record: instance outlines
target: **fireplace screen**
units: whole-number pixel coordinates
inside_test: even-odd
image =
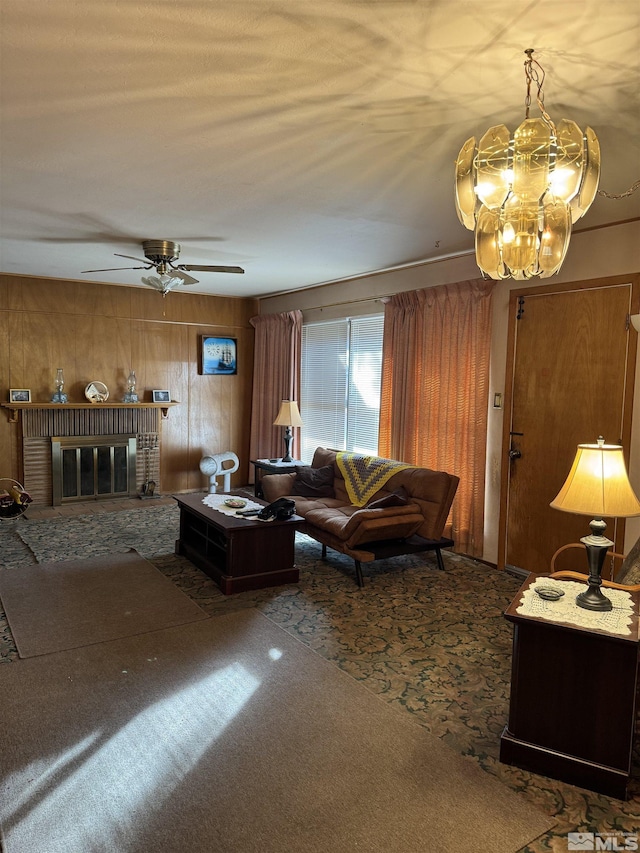
[[[136,436],[113,435],[109,436],[52,437],[52,468],[53,506],[70,501],[123,497],[135,493],[136,465]]]

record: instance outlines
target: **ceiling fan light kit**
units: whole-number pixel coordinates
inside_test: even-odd
[[[165,273],[158,276],[154,275],[144,276],[141,277],[141,282],[146,285],[158,290],[164,296],[176,287],[183,284],[190,284],[194,281],[185,281],[178,275],[170,275]]]
[[[559,271],[568,248],[572,224],[587,212],[597,193],[600,170],[600,149],[596,133],[589,127],[583,132],[575,122],[562,118],[556,125],[545,110],[543,92],[544,70],[532,57],[533,49],[527,49],[524,65],[527,87],[525,119],[512,135],[504,124],[489,128],[477,144],[474,136],[464,143],[456,161],[455,204],[459,220],[468,230],[475,230],[476,261],[483,273],[495,280],[511,277],[520,280],[538,276],[544,279]],[[532,83],[537,87],[536,100],[542,117],[534,119],[529,117]]]
[[[88,273],[132,269],[156,270],[157,275],[141,276],[142,283],[159,291],[164,296],[179,285],[187,285],[196,284],[199,280],[188,274],[189,271],[213,272],[222,273],[244,273],[244,269],[238,266],[175,264],[180,255],[181,247],[177,242],[165,240],[143,240],[142,245],[146,260],[114,252],[116,256],[138,261],[142,266],[86,270],[81,272]]]

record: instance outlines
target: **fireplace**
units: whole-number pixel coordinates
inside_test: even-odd
[[[118,435],[51,437],[52,485],[53,505],[57,506],[68,502],[105,499],[132,496],[136,491],[136,458],[137,440],[135,435]]]
[[[169,408],[179,404],[171,403],[103,404],[0,403],[0,407],[13,410],[10,423],[20,423],[24,485],[36,505],[52,506],[69,501],[90,501],[122,496],[157,497],[160,493],[161,424],[168,416]]]

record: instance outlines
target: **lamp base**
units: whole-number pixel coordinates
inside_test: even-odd
[[[576,598],[576,605],[584,609],[595,611],[611,611],[613,606],[611,600],[602,593],[599,587],[590,587],[584,592],[579,594]]]
[[[585,545],[589,567],[588,589],[576,596],[576,605],[584,609],[603,612],[612,610],[613,604],[601,591],[601,572],[607,550],[612,546],[613,542],[604,536],[605,523],[600,519],[593,519],[590,524],[592,532],[589,536],[583,537],[580,541]]]
[[[292,462],[292,459],[290,451],[292,439],[292,433],[291,429],[288,425],[285,429],[284,437],[285,449],[285,455],[283,456],[281,462],[288,463]]]

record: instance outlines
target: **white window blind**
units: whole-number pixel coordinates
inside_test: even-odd
[[[320,446],[363,453],[377,454],[382,353],[383,315],[376,315],[303,325],[300,406],[303,421],[301,455],[304,461],[310,462],[316,447]]]
[[[349,375],[345,449],[359,453],[377,455],[380,405],[383,323],[383,314],[372,317],[353,318],[350,322]]]

